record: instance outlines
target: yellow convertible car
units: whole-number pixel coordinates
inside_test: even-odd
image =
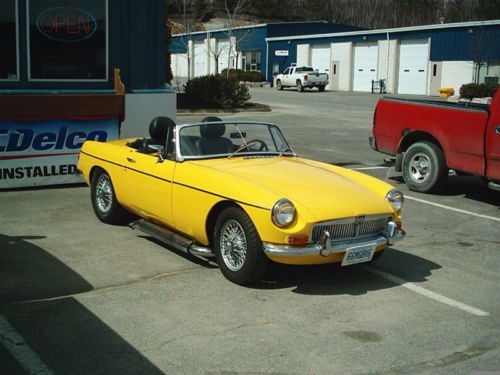
[[[237,121],[222,121],[215,117],[208,117],[200,123],[177,125],[169,118],[157,117],[149,126],[150,138],[120,140],[104,143],[89,140],[82,146],[77,169],[91,188],[91,200],[96,215],[101,221],[111,224],[126,223],[175,248],[197,256],[215,257],[224,276],[233,282],[243,285],[257,281],[262,277],[270,261],[288,264],[307,265],[341,262],[343,266],[370,261],[387,247],[405,236],[401,224],[402,193],[384,182],[364,174],[339,167],[298,157],[291,149],[278,126],[268,123]]]

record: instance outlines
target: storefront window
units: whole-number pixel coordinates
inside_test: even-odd
[[[68,79],[81,80],[105,80],[107,76],[107,0],[28,0],[29,28],[29,78],[33,80],[41,79],[46,80]]]
[[[0,80],[18,80],[17,61],[17,26],[16,28],[17,19],[16,14],[17,0],[1,0],[0,3],[0,57]]]
[[[248,71],[260,71],[261,69],[261,52],[259,51],[243,51],[242,54],[243,70]]]

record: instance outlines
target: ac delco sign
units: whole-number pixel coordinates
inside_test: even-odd
[[[0,153],[19,152],[31,149],[36,151],[61,150],[64,148],[71,150],[80,149],[85,140],[95,140],[105,142],[108,137],[107,131],[97,130],[88,133],[81,131],[68,132],[68,127],[62,127],[56,132],[52,131],[48,132],[35,133],[34,129],[27,128],[13,129],[0,129]]]
[[[73,7],[55,7],[46,10],[37,17],[36,22],[36,26],[39,32],[44,36],[55,41],[66,42],[76,42],[85,40],[91,37],[97,30],[97,22],[94,16],[90,13],[82,9]]]
[[[103,142],[118,139],[119,131],[119,118],[114,118],[78,120],[57,119],[36,121],[0,121],[0,189],[7,188],[73,183],[81,182],[81,178],[72,174],[76,169],[77,156],[83,143],[87,140],[99,141]]]

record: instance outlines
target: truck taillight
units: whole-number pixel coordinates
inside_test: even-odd
[[[308,75],[306,75],[308,74],[304,75],[304,80],[307,81],[308,79]]]

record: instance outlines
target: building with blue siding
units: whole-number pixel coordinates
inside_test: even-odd
[[[452,87],[457,92],[462,84],[477,81],[497,82],[500,75],[500,20],[429,25],[411,27],[375,30],[346,29],[350,26],[321,23],[312,23],[260,25],[253,27],[255,37],[250,44],[236,45],[236,51],[230,51],[229,66],[250,70],[260,70],[269,82],[273,82],[273,78],[291,64],[310,65],[322,72],[328,73],[330,81],[328,89],[339,91],[371,91],[373,82],[383,81],[388,92],[406,94],[437,95],[441,87]],[[197,40],[182,45],[194,47],[192,51],[193,60],[191,77],[215,72],[211,63],[208,47],[200,48],[201,42],[210,47],[210,40],[216,44],[225,33],[223,29],[214,34],[200,33]],[[175,57],[174,75],[187,77],[185,59],[186,49],[171,49]],[[249,57],[244,50],[252,48],[260,53]],[[325,28],[336,26],[340,28],[329,32]],[[322,25],[323,30],[318,32],[312,31]],[[245,33],[252,28],[245,28]]]
[[[225,29],[174,35],[171,42],[170,51],[172,55],[172,70],[174,77],[186,78],[218,73],[227,68],[236,68],[244,70],[260,71],[265,74],[268,61],[267,46],[266,38],[277,38],[285,36],[292,36],[321,33],[331,33],[361,30],[361,28],[347,25],[334,24],[321,21],[315,22],[295,22],[275,24],[265,24],[242,27],[231,30]]]

